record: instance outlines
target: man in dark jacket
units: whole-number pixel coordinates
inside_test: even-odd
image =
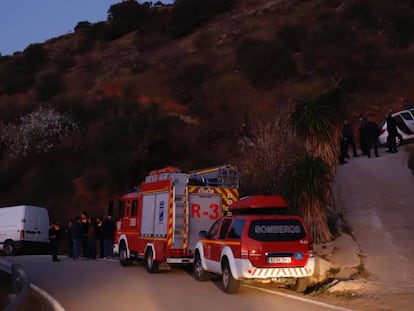
[[[87,211],[86,213],[85,211],[81,213],[80,226],[81,224],[81,241],[80,241],[82,249],[82,257],[87,257],[87,251],[88,237],[88,233],[89,221]]]
[[[365,129],[367,144],[367,154],[369,159],[371,156],[371,150],[372,146],[374,148],[375,156],[379,158],[378,149],[378,136],[380,135],[380,131],[378,125],[373,121],[369,118],[368,118],[366,123],[365,125]]]
[[[359,115],[358,119],[359,121],[359,128],[358,126],[359,134],[359,142],[362,155],[366,155],[368,154],[367,149],[368,149],[367,146],[366,129],[365,124],[366,126],[366,119],[363,115]]]
[[[61,261],[58,258],[58,252],[62,233],[61,230],[60,225],[58,221],[56,221],[50,225],[49,232],[49,237],[52,255],[52,260],[55,262]]]
[[[104,245],[103,228],[103,217],[99,217],[98,216],[97,221],[96,231],[99,242],[100,247],[100,251],[99,258],[104,258]]]
[[[81,218],[77,217],[76,218],[69,229],[69,235],[72,240],[72,244],[73,248],[72,251],[73,259],[75,260],[79,258],[80,240],[82,236],[81,229],[80,219]]]
[[[387,140],[388,150],[385,152],[389,152],[394,153],[398,152],[396,140],[398,135],[397,125],[396,121],[392,115],[391,109],[386,119],[388,135]]]
[[[352,148],[354,158],[355,157],[359,156],[357,154],[353,131],[352,126],[349,122],[349,120],[345,119],[343,125],[342,136],[346,143],[345,149],[346,151],[345,156],[348,158],[350,158],[348,151],[349,146],[353,147]]]
[[[104,241],[104,256],[107,257],[113,257],[113,246],[115,231],[115,223],[112,219],[112,215],[108,215],[106,219],[103,224],[102,231],[102,233]]]

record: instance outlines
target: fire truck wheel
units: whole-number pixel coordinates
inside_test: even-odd
[[[145,259],[146,267],[149,273],[153,273],[158,272],[158,262],[154,260],[154,256],[152,250],[150,249],[148,249],[146,253]]]
[[[123,266],[130,266],[132,264],[132,260],[131,259],[127,257],[127,253],[126,246],[122,244],[121,244],[120,248],[119,253],[120,264]]]
[[[193,267],[194,275],[195,279],[202,282],[204,281],[208,281],[210,278],[210,274],[208,271],[204,270],[202,265],[200,256],[198,252],[197,252],[195,256]]]
[[[296,292],[301,293],[305,292],[307,288],[308,283],[308,279],[306,278],[297,278],[294,284],[291,286]]]
[[[240,281],[233,278],[228,262],[225,259],[222,265],[222,283],[224,291],[229,294],[237,292],[240,286]]]

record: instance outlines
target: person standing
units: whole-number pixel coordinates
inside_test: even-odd
[[[80,241],[82,249],[82,257],[87,257],[87,253],[88,235],[88,227],[89,225],[87,212],[82,212],[81,215],[81,241]]]
[[[102,218],[101,216],[97,218],[97,223],[96,230],[97,236],[99,243],[100,249],[99,258],[104,258],[104,247],[103,228],[103,216]]]
[[[87,257],[92,259],[96,259],[97,255],[96,248],[97,239],[96,226],[96,219],[92,217],[90,219],[89,217],[88,234],[88,238],[87,253]]]
[[[61,236],[61,230],[60,226],[59,221],[55,221],[50,225],[49,230],[49,237],[51,249],[52,256],[52,260],[55,262],[61,261],[58,258],[58,254]]]
[[[346,154],[345,154],[347,158],[350,158],[348,151],[349,146],[353,147],[352,148],[353,154],[354,157],[358,157],[354,137],[354,133],[351,124],[350,124],[348,119],[345,119],[343,125],[343,130],[342,132],[344,140],[345,138],[346,144]]]
[[[66,229],[67,241],[67,248],[68,256],[69,258],[73,257],[73,244],[72,239],[70,235],[70,229],[73,223],[74,222],[70,219],[68,222]]]
[[[374,148],[375,156],[379,158],[378,149],[378,137],[380,133],[379,127],[378,127],[377,123],[376,123],[369,118],[366,123],[365,126],[366,137],[367,145],[367,155],[369,159],[371,156],[371,148]]]
[[[398,152],[396,140],[398,136],[397,123],[393,116],[392,115],[392,110],[390,110],[389,114],[388,114],[386,119],[388,135],[387,140],[388,151],[387,149],[386,152],[394,153]]]
[[[362,154],[362,155],[366,155],[368,154],[367,149],[367,144],[366,125],[366,119],[362,114],[358,116],[359,124],[359,128],[358,126],[359,136],[359,143]]]
[[[76,217],[75,221],[72,224],[69,230],[69,234],[72,240],[72,247],[73,245],[72,253],[73,259],[76,260],[79,258],[80,240],[82,235],[81,233],[81,229],[80,218]]]
[[[347,150],[348,149],[348,145],[345,137],[342,135],[340,139],[340,152],[339,161],[340,165],[342,165],[348,163],[345,159]]]
[[[103,224],[103,229],[104,249],[104,256],[107,257],[113,257],[113,245],[115,230],[115,224],[113,220],[111,215],[108,215],[106,219]]]

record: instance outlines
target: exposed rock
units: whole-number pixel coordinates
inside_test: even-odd
[[[341,281],[336,284],[328,289],[329,294],[330,293],[347,292],[361,292],[361,290],[364,290],[367,286],[367,282],[362,280],[349,280],[347,281]]]

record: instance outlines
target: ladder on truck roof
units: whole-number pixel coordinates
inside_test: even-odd
[[[199,170],[190,171],[188,174],[188,184],[191,185],[206,186],[219,187],[238,188],[239,184],[239,181],[237,169],[231,165],[227,164],[225,165],[217,166]]]

